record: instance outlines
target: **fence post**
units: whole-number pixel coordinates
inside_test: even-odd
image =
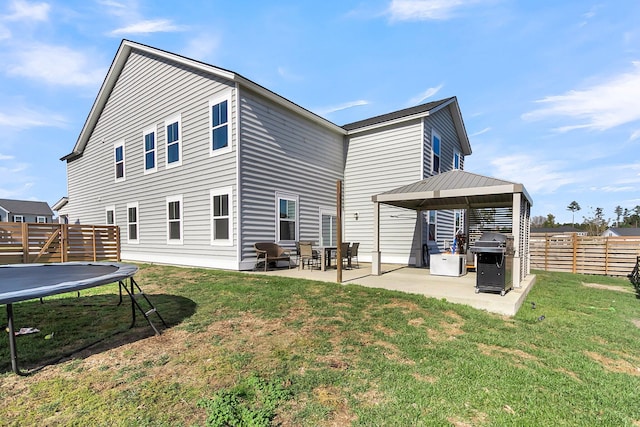
[[[120,227],[114,225],[113,228],[114,226],[116,237],[116,247],[117,253],[116,257],[118,262],[122,261],[121,260],[121,254],[120,235]]]
[[[96,232],[96,227],[94,226],[91,227],[92,231],[92,244],[93,256],[93,260],[94,262],[97,261],[97,257]]]
[[[22,235],[23,257],[23,263],[29,263],[29,238],[28,223],[24,222],[21,225],[22,231]]]
[[[547,234],[545,234],[545,244],[544,261],[545,271],[548,271],[548,261],[549,253],[548,255],[550,244],[550,236]]]
[[[608,275],[609,257],[609,237],[605,237],[605,275]]]
[[[67,262],[68,260],[68,224],[64,223],[62,224],[61,225],[61,254],[62,262]]]
[[[573,252],[572,269],[572,273],[576,274],[577,270],[577,233],[572,233],[573,241]]]

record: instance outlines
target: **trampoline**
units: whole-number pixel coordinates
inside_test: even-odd
[[[99,262],[95,263],[85,262],[69,262],[67,263],[41,264],[16,264],[0,266],[0,304],[6,304],[12,369],[16,374],[27,375],[18,368],[18,362],[13,317],[13,303],[32,299],[36,299],[68,292],[72,292],[117,282],[120,286],[120,304],[122,299],[123,288],[130,297],[132,304],[132,327],[135,323],[136,308],[139,309],[157,334],[160,334],[148,317],[148,313],[155,312],[166,327],[165,322],[135,282],[133,276],[138,270],[137,266],[120,263]],[[136,295],[142,295],[153,309],[145,312],[136,300]],[[130,289],[124,284],[128,278]],[[135,288],[139,290],[137,294]]]

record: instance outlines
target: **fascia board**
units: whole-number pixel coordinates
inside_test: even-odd
[[[423,118],[429,116],[431,111],[424,111],[426,112],[417,113],[412,115],[406,116],[392,120],[386,121],[355,129],[351,130],[346,133],[349,136],[364,132],[365,132],[392,125],[409,121]]]

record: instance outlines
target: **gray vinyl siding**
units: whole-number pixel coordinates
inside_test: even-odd
[[[240,96],[240,125],[241,131],[240,158],[242,258],[247,268],[255,258],[253,243],[263,241],[276,242],[276,192],[299,196],[299,238],[316,242],[320,241],[320,208],[328,208],[335,212],[336,181],[343,178],[343,136],[286,110],[274,103],[246,90],[242,90]],[[283,246],[293,248],[292,243]]]
[[[209,157],[209,99],[226,91],[235,93],[234,84],[133,50],[95,127],[82,156],[68,163],[68,185],[69,203],[65,210],[71,223],[100,224],[105,223],[105,206],[115,206],[117,225],[121,226],[123,257],[142,261],[174,259],[176,264],[196,263],[204,265],[237,266],[237,249],[232,246],[211,246],[210,190],[229,186],[233,188],[232,206],[237,206],[236,169],[235,147],[231,153]],[[165,119],[181,114],[182,166],[166,168]],[[183,245],[167,244],[167,217],[166,196],[179,196],[183,198]],[[144,174],[144,156],[142,132],[151,126],[156,128],[157,172]],[[127,244],[127,203],[139,203],[139,244]],[[113,143],[125,139],[125,182],[114,182]],[[234,95],[229,108],[229,124],[232,128],[231,144],[236,144]],[[235,234],[232,242],[238,242]]]
[[[420,119],[382,128],[349,137],[345,166],[344,211],[344,241],[360,242],[359,256],[364,260],[370,260],[373,247],[373,204],[371,196],[419,180],[422,172],[422,124]],[[413,252],[412,248],[416,225],[416,212],[383,205],[380,205],[380,242],[383,262],[408,262]],[[354,218],[358,211],[358,221]]]
[[[457,150],[460,154],[460,169],[463,169],[464,159],[462,152],[461,146],[449,108],[445,108],[431,115],[424,118],[424,143],[423,158],[425,166],[423,173],[423,179],[432,176],[432,142],[431,135],[433,128],[440,135],[441,139],[440,168],[440,173],[446,172],[453,169],[453,161],[454,151]],[[437,212],[436,238],[438,250],[443,251],[449,249],[452,243],[455,233],[454,227],[455,215],[453,210],[441,210]],[[423,241],[427,241],[427,234],[428,230],[424,230],[423,235]]]

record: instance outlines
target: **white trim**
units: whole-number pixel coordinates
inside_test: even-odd
[[[233,98],[232,111],[233,111],[235,135],[236,135],[234,143],[235,147],[235,157],[236,165],[235,172],[236,194],[235,196],[237,201],[236,212],[242,212],[242,197],[241,172],[241,130],[239,122],[240,122],[241,107],[240,98],[240,88],[238,83],[235,84],[235,89],[232,93]],[[242,224],[240,214],[237,215],[236,233],[237,233],[236,257],[241,263],[243,259],[242,246]]]
[[[181,114],[176,114],[165,119],[163,122],[165,138],[164,137],[165,155],[165,164],[166,168],[171,168],[181,166],[183,161],[183,142],[184,138],[181,120]],[[173,162],[169,163],[169,145],[167,127],[172,124],[178,122],[178,139],[171,144],[178,144],[178,160]]]
[[[211,190],[209,198],[210,204],[210,243],[214,246],[233,246],[233,195],[232,186],[225,187]],[[213,198],[216,196],[228,195],[228,233],[229,239],[215,239],[214,233],[215,229],[214,220],[214,205]]]
[[[208,103],[209,119],[209,151],[210,157],[221,155],[232,151],[232,90],[228,90],[223,93],[210,98]],[[227,128],[227,147],[216,149],[213,148],[213,116],[212,107],[227,101],[227,120],[226,124]]]
[[[126,140],[122,139],[114,143],[113,150],[113,158],[114,164],[113,162],[114,171],[113,169],[114,177],[114,182],[124,182],[126,179],[126,158],[125,141]],[[122,149],[122,177],[117,177],[117,166],[119,162],[116,161],[116,151],[120,146]]]
[[[462,156],[461,152],[457,149],[454,148],[453,160],[452,165],[452,169],[455,170],[460,170],[462,169],[461,164],[462,166]],[[458,164],[456,168],[456,165],[456,156],[458,159]]]
[[[299,202],[299,195],[291,193],[285,192],[276,191],[275,196],[275,237],[274,241],[277,243],[291,243],[299,240],[300,225],[299,220],[300,203]],[[294,200],[296,204],[295,209],[295,235],[293,240],[280,240],[280,219],[279,215],[280,207],[280,200]]]
[[[142,131],[142,135],[143,169],[143,174],[149,174],[157,171],[158,161],[158,145],[157,130],[157,126],[152,126],[147,128]],[[153,157],[154,167],[147,169],[146,158],[147,153],[146,144],[146,136],[153,133],[154,142]]]
[[[139,244],[140,240],[140,217],[139,202],[133,202],[131,203],[127,203],[126,217],[127,231],[127,244]],[[130,222],[129,217],[129,208],[136,208],[136,222]],[[132,224],[136,224],[136,238],[131,240],[130,236],[130,227]]]
[[[47,223],[47,217],[45,216],[36,216],[36,223]]]
[[[176,245],[182,245],[184,238],[184,216],[183,195],[176,195],[174,196],[167,196],[166,199],[165,209],[166,217],[166,234],[167,244]],[[170,239],[170,226],[171,222],[179,222],[179,227],[180,239]],[[169,214],[169,204],[179,202],[179,218],[175,219],[170,219]]]
[[[112,206],[106,206],[105,209],[105,224],[108,225],[115,225],[117,224],[116,219],[116,210],[114,205],[110,205]],[[111,211],[113,212],[113,223],[109,223],[108,218],[108,212]],[[128,211],[127,214],[128,216]]]
[[[337,224],[337,218],[336,209],[332,209],[327,207],[319,207],[319,230],[318,241],[320,246],[335,246],[336,242],[329,243],[325,243],[323,239],[322,217],[326,215],[336,219]],[[336,240],[337,238],[337,229],[336,231]],[[344,226],[344,221],[343,222],[343,228]],[[344,231],[343,234],[344,236]]]
[[[13,218],[13,222],[24,223],[24,215],[15,215],[14,213]]]

